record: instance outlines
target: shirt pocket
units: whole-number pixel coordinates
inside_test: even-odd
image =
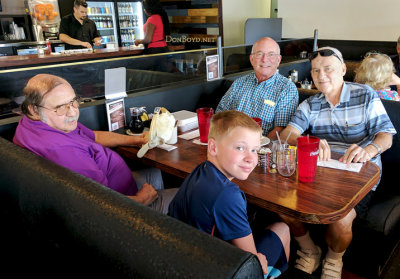
[[[364,114],[356,116],[347,119],[344,124],[344,133],[346,136],[349,142],[353,142],[352,143],[360,141],[367,135],[367,127],[365,121]]]

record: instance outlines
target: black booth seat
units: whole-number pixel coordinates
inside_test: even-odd
[[[1,239],[2,267],[2,274],[12,274],[14,278],[20,278],[24,276],[46,278],[217,278],[262,278],[262,272],[257,258],[251,254],[140,204],[100,184],[27,151],[0,137],[0,212],[2,219]]]

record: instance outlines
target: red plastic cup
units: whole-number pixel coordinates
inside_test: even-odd
[[[303,136],[298,138],[297,139],[297,151],[298,167],[299,181],[304,182],[314,182],[315,178],[319,148],[319,138],[312,136]]]
[[[259,124],[260,127],[262,127],[262,120],[259,118],[255,117],[251,118],[258,124]]]
[[[204,107],[205,108],[200,108],[196,110],[197,114],[199,127],[200,138],[200,142],[205,143],[209,142],[208,141],[208,137],[210,122],[211,119],[213,114],[213,110],[212,108]]]

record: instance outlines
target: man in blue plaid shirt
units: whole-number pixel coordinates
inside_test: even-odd
[[[289,144],[296,145],[297,138],[308,129],[312,135],[320,138],[319,153],[319,160],[325,161],[330,159],[332,151],[342,155],[339,161],[346,163],[363,163],[370,160],[375,163],[381,168],[380,154],[392,146],[392,136],[396,132],[376,92],[370,86],[344,81],[343,77],[346,72],[346,66],[339,50],[331,47],[322,47],[308,56],[311,62],[311,73],[314,83],[320,92],[302,102],[285,130],[281,133],[281,138],[286,138],[290,132]],[[373,196],[376,185],[345,217],[333,223],[328,224],[325,238],[328,246],[328,250],[323,261],[322,273],[321,278],[328,279],[341,278],[342,268],[342,257],[352,240],[352,224],[356,216],[365,216],[369,203]],[[315,245],[303,223],[293,218],[282,216],[291,229],[295,239],[301,248],[296,253],[300,256],[296,261],[296,268],[310,274],[314,272],[319,266],[321,257],[321,248]]]
[[[281,59],[280,50],[279,45],[272,39],[268,37],[264,37],[257,41],[253,46],[250,56],[250,61],[253,67],[254,72],[239,78],[234,82],[228,91],[223,97],[217,107],[216,112],[227,110],[235,110],[243,112],[252,117],[260,118],[262,121],[263,134],[269,138],[276,139],[276,131],[280,132],[286,127],[291,117],[295,112],[298,105],[298,91],[294,83],[277,72]]]

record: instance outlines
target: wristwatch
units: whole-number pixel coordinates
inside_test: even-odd
[[[377,150],[378,151],[377,155],[374,156],[374,158],[381,154],[381,148],[376,143],[372,142],[368,144],[374,146]]]

